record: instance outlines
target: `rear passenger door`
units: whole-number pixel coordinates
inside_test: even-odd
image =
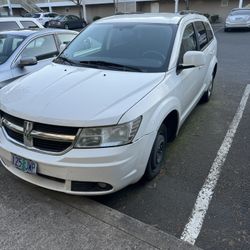
[[[54,35],[44,35],[46,36],[41,36],[34,39],[28,43],[22,51],[12,69],[13,75],[15,77],[21,76],[38,70],[47,65],[52,61],[54,57],[58,55],[58,51],[54,37]],[[18,63],[21,58],[25,58],[26,57],[36,57],[38,63],[35,65],[23,67],[18,67]]]

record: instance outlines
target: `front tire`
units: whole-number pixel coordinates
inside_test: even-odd
[[[65,29],[69,30],[69,27],[66,23],[64,26],[64,30]]]
[[[203,95],[201,99],[201,102],[204,103],[208,102],[210,100],[213,90],[214,81],[214,77],[213,76],[212,80],[211,80],[207,90]]]
[[[151,180],[157,176],[160,172],[164,158],[166,148],[167,144],[167,129],[165,125],[163,124],[162,124],[158,132],[155,140],[153,146],[148,162],[144,176],[146,180]]]

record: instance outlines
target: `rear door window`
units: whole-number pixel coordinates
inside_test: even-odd
[[[14,21],[8,21],[4,22],[0,22],[0,31],[5,30],[7,30],[20,29],[19,25]]]
[[[210,26],[207,22],[204,22],[204,25],[206,29],[208,41],[209,43],[213,38],[213,34],[212,30]]]
[[[206,30],[203,24],[203,22],[199,21],[197,22],[195,22],[195,26],[197,33],[198,37],[198,41],[200,48],[200,50],[204,50],[202,49],[208,44],[208,40]]]

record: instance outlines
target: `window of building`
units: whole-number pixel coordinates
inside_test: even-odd
[[[229,0],[221,0],[221,6],[224,7],[228,6],[229,2]]]

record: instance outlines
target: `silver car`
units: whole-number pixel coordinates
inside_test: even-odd
[[[59,53],[60,49],[60,45],[69,43],[73,39],[77,36],[78,32],[66,30],[46,29],[37,30],[26,30],[4,31],[0,32],[0,89],[4,86],[15,79],[26,74],[36,71],[41,68],[50,63]]]
[[[225,29],[224,27],[225,32],[232,30],[230,29],[241,28],[245,28],[250,29],[250,9],[246,8],[242,8],[240,9],[233,9],[229,14],[226,20],[225,25]]]

